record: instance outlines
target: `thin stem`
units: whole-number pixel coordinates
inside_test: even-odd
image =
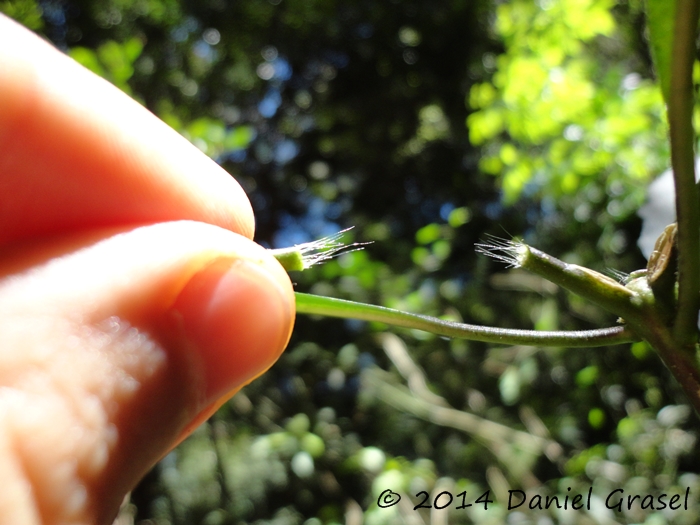
[[[522,242],[506,240],[492,237],[488,242],[477,244],[477,251],[509,264],[510,266],[522,268],[589,300],[616,315],[623,317],[627,321],[635,321],[639,319],[641,312],[641,303],[637,299],[637,294],[632,290],[604,275],[584,267],[567,263],[529,246]]]
[[[296,292],[296,313],[319,315],[379,322],[395,326],[424,331],[447,337],[458,338],[497,344],[561,347],[592,347],[626,343],[641,340],[624,326],[582,331],[538,331],[496,328],[452,322],[424,315],[408,313],[384,307]]]
[[[487,446],[508,469],[513,467],[513,449],[518,449],[520,453],[532,454],[536,457],[545,454],[555,462],[562,456],[561,446],[556,441],[511,428],[473,414],[433,403],[416,397],[404,388],[393,385],[384,379],[382,371],[376,368],[365,371],[362,376],[363,384],[378,398],[397,409],[438,425],[465,432]]]
[[[676,192],[676,204],[678,228],[679,270],[679,285],[678,308],[674,325],[674,336],[682,348],[692,348],[697,339],[697,322],[700,305],[700,199],[695,179],[694,143],[695,139],[692,122],[694,101],[693,96],[692,73],[696,49],[696,41],[700,4],[700,0],[676,0],[675,29],[668,110],[671,145],[671,156]]]
[[[700,373],[694,353],[678,351],[678,345],[669,329],[663,322],[662,318],[657,316],[650,316],[646,323],[636,326],[639,330],[640,335],[655,349],[665,364],[679,383],[698,414],[700,414]]]

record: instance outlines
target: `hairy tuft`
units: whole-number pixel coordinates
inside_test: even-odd
[[[528,250],[527,245],[519,241],[509,240],[489,235],[487,241],[475,244],[477,252],[505,263],[512,268],[518,268],[522,266],[523,259],[527,254]]]
[[[344,244],[340,239],[353,227],[351,227],[330,236],[314,241],[294,246],[302,256],[304,270],[345,254],[364,249],[364,247],[372,242]]]

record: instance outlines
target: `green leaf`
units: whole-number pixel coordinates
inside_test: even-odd
[[[591,365],[580,370],[576,375],[576,383],[582,387],[589,386],[595,383],[599,375],[599,371],[597,366]]]
[[[469,222],[471,218],[471,212],[468,207],[461,207],[455,209],[451,211],[448,217],[448,224],[453,228],[457,228]]]
[[[676,5],[676,0],[646,0],[646,11],[650,45],[652,57],[658,78],[665,101],[668,102],[670,94],[671,66],[671,61],[673,45],[674,24]]]
[[[68,49],[68,54],[75,60],[96,74],[110,81],[117,87],[128,94],[132,94],[128,81],[134,73],[133,63],[140,55],[144,45],[139,38],[133,38],[123,44],[110,40],[101,45],[96,51],[92,49],[79,46]]]
[[[246,148],[255,137],[255,130],[249,126],[239,126],[227,133],[224,143],[225,148],[229,150],[238,150]]]
[[[97,55],[100,61],[107,69],[110,75],[110,79],[114,84],[125,92],[130,93],[130,89],[127,82],[130,79],[134,72],[133,64],[140,55],[143,48],[143,43],[135,37],[123,43],[110,40],[101,45],[97,50]]]
[[[602,409],[598,408],[594,408],[589,411],[588,417],[588,421],[590,425],[594,428],[598,429],[602,427],[605,422],[606,416],[605,418],[605,413]]]
[[[312,458],[318,458],[322,456],[325,451],[325,444],[322,438],[310,432],[306,432],[302,437],[300,443],[302,450],[310,454]]]
[[[73,47],[68,50],[68,55],[82,65],[94,73],[105,78],[106,73],[95,52],[91,49],[83,47]]]
[[[439,225],[435,223],[431,223],[423,227],[417,231],[416,236],[416,241],[420,244],[424,245],[429,244],[435,241],[441,237],[441,230]]]
[[[8,0],[0,3],[0,12],[15,20],[21,24],[35,31],[43,29],[44,23],[42,17],[42,7],[34,0]]]

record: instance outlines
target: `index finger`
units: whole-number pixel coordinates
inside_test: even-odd
[[[0,14],[0,195],[4,196],[0,210],[0,245],[31,237],[56,235],[76,230],[187,219],[210,223],[252,238],[254,231],[254,219],[250,204],[242,189],[228,173],[153,114],[106,81],[98,77],[18,24]]]

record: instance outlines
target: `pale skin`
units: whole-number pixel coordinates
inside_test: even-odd
[[[239,389],[271,366],[287,344],[294,321],[294,295],[288,276],[278,262],[252,240],[255,220],[244,192],[228,174],[144,108],[25,29],[0,15],[0,481],[0,524],[111,524],[124,496],[157,461]]]

